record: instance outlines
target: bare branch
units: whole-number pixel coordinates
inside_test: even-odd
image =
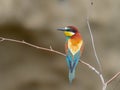
[[[65,54],[58,51],[52,49],[52,48],[51,46],[49,50],[49,48],[46,48],[38,46],[28,43],[23,40],[22,41],[18,40],[11,39],[7,38],[0,37],[2,43],[2,41],[5,41],[15,42],[18,43],[25,44],[32,47],[42,50],[53,52],[60,55],[67,56]]]
[[[120,72],[119,72],[116,74],[110,79],[106,82],[107,86],[109,84],[115,79],[119,76],[120,76]]]
[[[80,62],[88,67],[92,70],[100,77],[102,84],[106,84],[105,83],[104,79],[102,75],[99,71],[89,64],[85,62],[81,61]]]
[[[1,41],[8,41],[18,43],[25,44],[32,47],[42,50],[48,51],[51,52],[64,56],[66,56],[66,54],[60,52],[53,49],[51,45],[49,50],[49,48],[46,48],[35,45],[29,43],[24,41],[23,39],[22,41],[18,40],[12,39],[0,37]],[[80,61],[81,63],[85,65],[92,70],[96,72],[96,74],[100,75],[99,71],[94,68],[94,67],[87,63],[81,60]]]
[[[107,84],[106,84],[102,74],[102,69],[100,61],[97,54],[94,42],[94,38],[93,37],[91,28],[89,22],[89,17],[87,17],[87,22],[88,28],[90,35],[91,38],[93,51],[97,62],[99,66],[100,71],[96,70],[93,66],[92,68],[91,65],[88,65],[90,69],[91,68],[93,71],[97,72],[96,73],[99,77],[102,83],[102,90],[106,90],[107,86]],[[87,64],[86,63],[86,65],[87,65]]]
[[[100,69],[100,72],[102,72],[102,69],[100,61],[97,54],[94,42],[94,38],[93,37],[92,32],[89,21],[89,17],[87,17],[87,22],[88,28],[90,35],[91,38],[93,51],[98,64]]]
[[[50,44],[50,49],[48,48],[46,48],[35,45],[29,43],[24,41],[23,39],[22,41],[18,40],[12,39],[0,37],[1,41],[7,41],[19,43],[28,45],[29,46],[42,50],[53,52],[63,56],[66,56],[66,54],[60,52],[53,49],[51,45]],[[96,74],[100,75],[99,71],[94,68],[94,67],[87,63],[81,60],[80,61],[80,62],[88,67],[92,70],[96,72]]]
[[[100,71],[96,70],[93,66],[92,68],[91,65],[87,64],[85,64],[89,66],[89,68],[90,68],[98,75],[102,83],[102,90],[106,90],[107,84],[106,84],[102,74],[102,69],[100,61],[97,54],[94,42],[94,38],[93,37],[92,32],[89,21],[89,16],[87,16],[87,24],[90,35],[92,44],[93,51],[97,62],[99,66]]]

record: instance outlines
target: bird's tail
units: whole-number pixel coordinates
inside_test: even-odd
[[[69,71],[69,83],[71,84],[73,80],[75,77],[75,70],[71,71],[73,72]]]

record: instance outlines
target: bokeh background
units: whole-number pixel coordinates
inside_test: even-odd
[[[91,42],[90,36],[86,22],[86,17],[89,16],[90,23],[92,30],[94,38],[96,48],[102,67],[105,80],[106,81],[112,77],[115,74],[120,71],[120,60],[119,62],[120,56],[120,0],[0,0],[0,37],[4,37],[19,40],[24,40],[27,42],[40,46],[48,48],[52,45],[52,48],[56,50],[64,53],[64,49],[65,37],[62,32],[57,31],[56,28],[63,27],[69,25],[74,25],[78,27],[81,34],[82,34],[85,44],[85,49],[83,55],[81,59],[95,67],[97,69],[99,69],[94,56],[92,47]],[[76,77],[72,84],[73,85],[69,85],[68,76],[68,69],[66,64],[65,57],[54,53],[41,50],[22,44],[10,42],[9,41],[0,42],[0,90],[101,90],[101,82],[98,76],[86,66],[80,63],[77,68],[76,73]],[[120,90],[120,77],[116,78],[107,88],[107,90]],[[93,1],[93,5],[89,4]]]

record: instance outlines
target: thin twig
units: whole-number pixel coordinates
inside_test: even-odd
[[[120,76],[120,72],[119,72],[116,74],[110,79],[106,82],[107,86],[109,84],[115,79],[119,76]]]
[[[98,76],[99,76],[102,83],[102,90],[106,90],[107,84],[106,84],[102,74],[102,69],[101,64],[96,51],[94,40],[92,32],[89,21],[89,16],[87,16],[87,24],[90,35],[92,44],[93,51],[97,62],[99,66],[99,70],[101,71],[99,71],[94,68],[90,68],[95,71]]]
[[[103,77],[101,73],[95,68],[89,64],[85,62],[81,61],[80,62],[88,67],[96,73],[100,78],[102,83],[105,84],[104,78]]]
[[[25,40],[19,41],[21,40],[17,40],[6,38],[0,37],[2,43],[2,41],[5,41],[15,42],[18,43],[25,44],[32,47],[42,50],[53,52],[61,55],[66,56],[65,54],[52,49],[51,45],[49,50],[49,48],[46,48],[34,45],[24,41]]]
[[[91,28],[89,22],[89,17],[87,17],[87,22],[88,28],[90,35],[92,43],[93,51],[96,59],[99,66],[100,71],[98,71],[94,68],[90,68],[95,71],[97,75],[100,77],[102,84],[102,90],[106,90],[107,84],[106,84],[102,74],[102,69],[100,61],[98,58],[96,51],[95,45],[94,42],[94,38],[93,37]],[[96,71],[97,71],[98,72],[96,72]]]
[[[90,35],[92,43],[92,46],[94,53],[96,59],[100,69],[100,72],[102,72],[102,69],[100,61],[96,52],[95,44],[94,43],[94,39],[92,33],[92,32],[89,21],[89,17],[87,17],[87,22],[88,28]]]
[[[120,75],[120,72],[119,72],[116,74],[110,79],[106,82],[105,81],[103,77],[102,73],[98,72],[100,71],[98,71],[93,67],[92,68],[90,64],[90,67],[88,64],[89,68],[90,68],[96,72],[96,75],[97,73],[100,78],[103,85],[103,86],[102,90],[106,90],[108,84],[109,84],[116,78]],[[91,30],[91,29],[89,22],[88,18],[89,19],[87,16],[87,23],[90,34],[92,42],[92,45],[94,53],[95,56],[100,68],[100,70],[102,72],[102,68],[100,62],[100,60],[98,58],[95,47],[94,40]]]

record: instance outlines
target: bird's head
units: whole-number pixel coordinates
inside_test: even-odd
[[[63,28],[58,28],[58,30],[63,31],[64,31],[65,36],[71,37],[72,36],[76,34],[77,32],[78,34],[78,29],[76,27],[72,26],[68,26]]]

